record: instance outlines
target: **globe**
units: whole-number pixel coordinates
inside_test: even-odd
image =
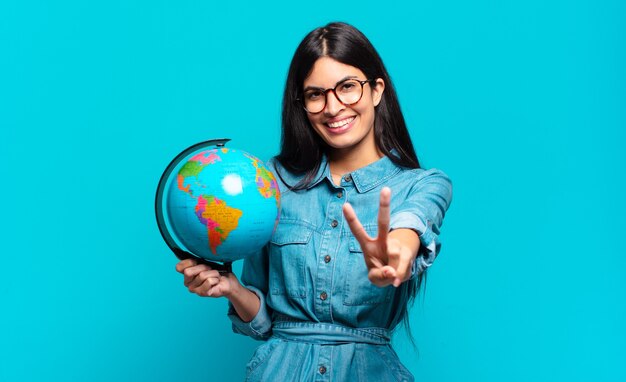
[[[179,258],[194,258],[227,263],[255,254],[269,241],[278,222],[280,206],[280,191],[273,173],[256,157],[244,151],[225,147],[227,139],[216,139],[196,144],[181,152],[168,166],[162,176],[157,189],[156,204],[157,223],[165,241]]]

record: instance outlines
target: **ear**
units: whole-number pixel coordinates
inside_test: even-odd
[[[375,83],[370,83],[372,86],[372,91],[373,103],[375,107],[379,104],[382,98],[383,92],[384,94],[385,85],[384,80],[380,78],[376,78]]]

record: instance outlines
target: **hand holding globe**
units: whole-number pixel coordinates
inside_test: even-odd
[[[184,284],[191,292],[204,297],[229,297],[238,287],[242,287],[235,275],[231,272],[225,273],[221,273],[216,269],[205,263],[199,263],[194,259],[185,259],[176,264],[176,270],[184,276]]]

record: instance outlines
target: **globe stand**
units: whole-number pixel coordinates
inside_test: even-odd
[[[174,158],[167,167],[160,179],[157,189],[155,201],[155,209],[158,228],[164,240],[168,246],[180,260],[192,259],[199,263],[205,264],[216,270],[222,275],[226,275],[232,272],[232,262],[228,262],[220,263],[207,260],[182,249],[178,245],[174,239],[170,234],[166,226],[162,202],[166,183],[172,172],[181,160],[200,147],[212,145],[218,147],[223,147],[231,139],[214,139],[199,143],[188,148]]]

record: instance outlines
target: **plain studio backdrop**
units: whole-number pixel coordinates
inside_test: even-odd
[[[0,381],[242,381],[247,361],[258,343],[231,332],[224,300],[200,298],[187,292],[174,268],[176,260],[159,235],[153,212],[154,192],[162,171],[176,154],[191,144],[211,138],[232,138],[231,147],[246,150],[265,160],[276,154],[279,146],[281,97],[289,61],[299,41],[313,28],[334,21],[346,21],[361,29],[379,50],[396,85],[411,134],[424,167],[439,167],[454,181],[454,200],[442,228],[442,252],[429,272],[426,290],[410,312],[416,349],[400,328],[393,339],[401,359],[420,381],[626,381],[626,245],[623,236],[626,214],[626,4],[622,1],[475,1],[351,2],[319,1],[274,3],[194,1],[21,1],[0,3]]]

